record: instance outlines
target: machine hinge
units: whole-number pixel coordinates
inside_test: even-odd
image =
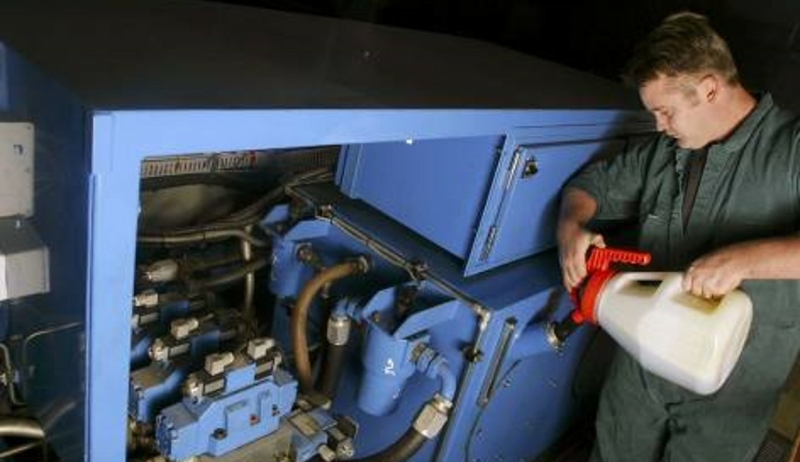
[[[508,169],[505,183],[504,188],[506,190],[510,189],[510,188],[513,183],[514,178],[522,157],[523,151],[520,147],[514,151],[514,155]]]
[[[487,236],[481,256],[482,261],[486,260],[489,256],[497,239],[498,229],[497,225],[490,226],[489,232]]]

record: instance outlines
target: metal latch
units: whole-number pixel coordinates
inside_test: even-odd
[[[531,157],[525,161],[522,172],[522,179],[527,178],[535,175],[539,172],[538,162],[535,157]]]

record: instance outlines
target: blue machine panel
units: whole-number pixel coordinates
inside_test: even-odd
[[[343,152],[338,175],[338,184],[349,197],[362,199],[463,260],[468,257],[485,198],[498,160],[498,154],[503,141],[501,136],[438,140],[405,141],[348,146]]]
[[[555,229],[558,213],[558,200],[561,187],[578,169],[594,158],[617,151],[625,145],[625,138],[598,139],[594,138],[582,139],[579,133],[572,132],[565,141],[552,136],[530,138],[520,135],[508,137],[501,166],[497,170],[467,266],[465,274],[470,275],[552,248],[556,245]]]
[[[153,313],[133,309],[144,159],[253,150],[275,151],[323,147],[343,150],[337,181],[351,201],[330,183],[319,201],[335,201],[339,222],[309,216],[275,241],[274,280],[264,283],[283,304],[259,306],[275,314],[274,334],[283,348],[291,348],[285,309],[316,270],[297,262],[294,244],[314,244],[327,265],[358,253],[373,259],[371,276],[335,286],[333,297],[358,299],[419,282],[414,265],[401,265],[373,247],[378,242],[424,267],[424,277],[444,296],[420,311],[419,337],[395,332],[378,340],[384,346],[411,338],[412,349],[396,359],[416,363],[392,409],[382,416],[369,415],[357,404],[364,358],[353,350],[347,358],[335,410],[337,419],[301,401],[281,403],[281,418],[251,419],[257,394],[218,396],[219,412],[215,406],[184,430],[207,424],[217,429],[229,413],[233,431],[272,419],[282,429],[273,434],[275,448],[294,444],[303,458],[312,457],[323,443],[363,457],[384,448],[408,428],[424,400],[438,392],[454,396],[450,417],[442,433],[415,455],[414,462],[510,459],[537,454],[561,433],[582,401],[569,392],[590,330],[580,331],[561,354],[546,349],[539,329],[553,307],[563,315],[567,301],[550,297],[560,278],[553,253],[538,252],[551,246],[553,198],[566,177],[616,135],[649,130],[651,120],[634,111],[635,97],[611,82],[477,41],[188,0],[136,0],[116,2],[32,0],[0,3],[0,120],[31,122],[36,129],[36,216],[31,220],[51,252],[51,292],[2,307],[9,320],[6,342],[18,371],[16,384],[30,416],[42,422],[50,446],[63,462],[131,462],[128,403],[132,366],[167,325],[130,327],[132,318]],[[180,456],[206,449],[203,460],[235,461],[241,449],[211,448],[184,440]],[[534,402],[518,412],[514,429],[498,425],[520,399]],[[361,430],[341,438],[339,414],[351,418]],[[430,377],[443,370],[444,358],[455,380]],[[492,80],[471,71],[476,67],[497,70]],[[186,305],[174,306],[163,321],[182,315]],[[357,227],[369,239],[359,241],[346,228]],[[241,431],[230,439],[244,444],[252,435]],[[191,25],[214,23],[216,34]],[[488,252],[484,250],[492,229],[497,229]],[[148,40],[142,40],[142,22],[148,23]],[[181,410],[174,421],[190,422]],[[434,313],[436,304],[455,305]],[[362,322],[362,328],[378,328],[376,323]],[[370,363],[386,359],[363,355]],[[316,431],[303,431],[313,419]],[[538,437],[523,437],[527,427]],[[237,405],[245,397],[250,408]]]
[[[363,200],[440,246],[464,262],[464,275],[469,276],[553,247],[558,193],[565,181],[592,157],[620,148],[624,143],[617,135],[631,129],[622,123],[608,125],[601,116],[582,125],[561,125],[542,111],[543,122],[553,125],[511,131],[507,136],[423,141],[406,141],[347,146],[344,150],[337,178],[342,191],[350,197]]]
[[[390,446],[407,429],[420,405],[437,391],[437,381],[408,369],[408,351],[418,351],[420,341],[443,358],[457,379],[457,393],[447,430],[408,460],[416,462],[433,461],[475,460],[487,455],[514,455],[513,460],[530,460],[539,455],[563,433],[585,407],[592,392],[576,393],[576,371],[586,366],[582,355],[593,332],[589,329],[581,330],[562,351],[556,351],[545,341],[544,323],[551,317],[561,318],[570,308],[568,300],[560,291],[553,252],[464,279],[459,264],[440,249],[360,202],[339,195],[330,184],[304,187],[299,194],[330,208],[340,226],[328,226],[324,233],[313,233],[321,220],[303,220],[276,240],[277,260],[283,262],[273,279],[286,277],[302,281],[312,276],[289,268],[302,265],[288,250],[300,242],[312,246],[328,262],[366,254],[375,265],[368,273],[358,276],[361,301],[351,303],[362,322],[362,334],[352,340],[364,354],[353,351],[334,403],[334,410],[351,417],[361,425],[355,444],[357,455],[367,456]],[[431,281],[396,283],[387,273],[398,263],[387,264],[380,248],[391,249],[408,259],[425,263]],[[410,314],[397,314],[403,288],[417,287],[419,300]],[[332,296],[346,299],[353,289],[345,279],[330,286]],[[275,336],[286,335],[288,321],[281,314],[274,328]],[[472,300],[487,309],[481,315],[463,301]],[[454,391],[443,380],[438,392],[452,396]],[[281,219],[276,214],[267,225],[274,229]],[[529,430],[538,432],[535,438],[523,436]],[[459,300],[449,301],[447,294],[458,294]],[[360,236],[371,244],[368,248],[355,236]],[[479,358],[464,353],[473,349]]]

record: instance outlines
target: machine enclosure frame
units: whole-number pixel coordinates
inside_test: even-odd
[[[514,154],[564,142],[625,138],[625,134],[649,131],[649,120],[622,105],[611,109],[547,109],[414,108],[354,106],[351,110],[307,105],[297,108],[200,108],[170,104],[158,108],[121,104],[117,106],[87,102],[74,89],[32,64],[7,45],[0,42],[0,116],[3,120],[29,122],[35,126],[36,166],[35,216],[31,220],[49,250],[50,291],[9,307],[9,333],[20,337],[18,360],[25,368],[23,393],[33,411],[45,424],[51,443],[66,462],[88,461],[119,462],[126,460],[126,429],[131,333],[130,325],[141,165],[145,158],[200,153],[258,149],[282,149],[316,146],[342,146],[344,158],[364,145],[451,142],[493,147],[480,162],[487,168],[484,187],[500,183]],[[505,324],[499,319],[530,319],[530,303],[544,304],[551,288],[559,285],[554,255],[543,251],[553,246],[546,238],[513,246],[483,263],[476,259],[479,238],[465,238],[462,233],[454,278],[484,274],[499,268],[504,271],[524,256],[542,278],[530,296],[501,306],[502,312],[486,332],[487,339],[499,339]],[[483,189],[470,216],[506,214],[503,197]],[[477,408],[454,417],[451,432],[467,432],[481,410]],[[478,402],[481,387],[468,386],[458,400]],[[436,460],[447,460],[458,443],[445,440]],[[554,199],[562,179],[547,186],[546,202]],[[490,220],[466,231],[483,235],[494,222]],[[509,229],[525,226],[525,220],[508,222]],[[396,431],[409,425],[399,420],[391,425]],[[346,167],[341,167],[338,180],[343,184]],[[426,162],[438,162],[433,155],[422,158]],[[432,239],[445,232],[438,225]],[[584,152],[571,165],[585,161]],[[425,189],[421,194],[434,194],[435,190]]]

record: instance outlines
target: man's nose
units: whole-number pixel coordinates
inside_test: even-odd
[[[665,117],[664,116],[656,115],[655,118],[657,131],[662,132],[666,132],[668,129],[668,123]]]

